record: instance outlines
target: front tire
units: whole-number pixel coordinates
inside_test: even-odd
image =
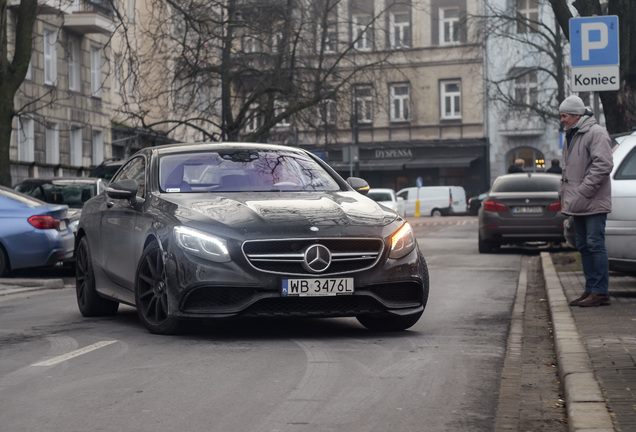
[[[0,277],[2,277],[6,276],[9,272],[9,262],[8,257],[2,246],[0,244]]]
[[[118,302],[106,299],[100,296],[96,290],[95,280],[90,249],[86,237],[82,237],[78,245],[76,256],[75,272],[76,276],[76,294],[78,306],[82,316],[87,317],[112,316],[116,314],[119,306]]]
[[[393,332],[405,330],[415,325],[422,315],[424,311],[420,311],[419,313],[404,316],[392,315],[374,316],[366,315],[356,316],[357,319],[363,326],[372,331],[385,332]]]
[[[153,242],[144,249],[137,271],[135,287],[135,299],[138,316],[144,325],[151,333],[167,335],[181,333],[183,322],[169,315],[168,295],[167,290],[168,286],[163,255],[162,251],[157,243]]]

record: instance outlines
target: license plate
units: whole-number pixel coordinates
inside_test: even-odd
[[[317,278],[315,279],[282,279],[282,296],[292,296],[301,297],[322,296],[352,295],[354,291],[354,278]]]
[[[543,209],[539,206],[523,206],[519,207],[513,207],[513,213],[516,214],[531,214],[542,213]]]

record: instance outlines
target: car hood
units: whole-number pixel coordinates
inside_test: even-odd
[[[253,226],[273,225],[278,228],[286,226],[338,226],[353,225],[370,226],[387,225],[396,219],[398,215],[382,208],[370,199],[356,192],[243,192],[239,193],[211,194],[162,194],[160,201],[166,206],[162,210],[174,211],[175,216],[180,219],[195,220],[207,219],[208,223],[212,221],[234,228],[249,228]]]

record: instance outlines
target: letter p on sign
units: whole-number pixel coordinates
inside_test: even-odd
[[[599,22],[595,22],[591,23],[581,23],[581,53],[583,61],[590,61],[590,50],[600,50],[605,49],[608,45],[608,27],[605,23]],[[598,35],[601,37],[592,37]]]

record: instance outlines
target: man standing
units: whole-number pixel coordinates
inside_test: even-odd
[[[554,158],[551,162],[551,167],[546,170],[547,173],[562,174],[562,169],[560,166],[560,161],[558,158]]]
[[[566,133],[566,143],[563,147],[562,181],[560,191],[563,214],[573,216],[577,247],[580,252],[585,280],[585,292],[578,298],[572,301],[570,305],[583,307],[609,305],[609,264],[607,251],[605,245],[605,230],[607,215],[611,210],[611,187],[609,175],[613,167],[610,137],[605,129],[598,124],[591,111],[587,110],[582,100],[577,96],[572,95],[564,100],[559,107],[560,118]]]
[[[524,159],[516,159],[514,163],[508,169],[508,173],[523,173],[524,171],[525,163]]]

